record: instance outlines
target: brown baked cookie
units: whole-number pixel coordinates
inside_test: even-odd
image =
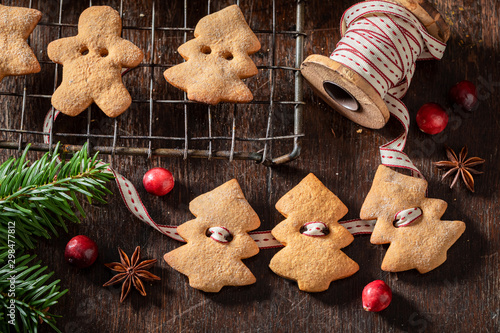
[[[177,51],[187,61],[167,69],[164,73],[165,79],[171,84],[187,93],[187,97],[191,100],[214,105],[220,102],[227,102],[244,103],[249,102],[253,99],[253,95],[241,79],[247,78],[258,74],[257,68],[249,56],[259,50],[261,45],[257,38],[248,25],[241,11],[237,5],[233,5],[202,18],[196,26],[194,33],[195,38],[180,46]]]
[[[246,200],[237,181],[233,179],[211,191],[196,198],[190,202],[189,209],[197,218],[178,226],[177,232],[188,243],[164,255],[165,261],[174,269],[188,276],[190,285],[194,288],[209,292],[219,292],[223,286],[241,286],[256,283],[256,278],[241,260],[256,255],[260,249],[247,232],[260,227],[260,220],[255,212]]]
[[[361,219],[377,219],[370,243],[377,244],[390,244],[382,263],[382,270],[394,272],[416,269],[421,273],[426,273],[442,264],[446,259],[447,250],[451,247],[465,230],[465,223],[460,221],[441,221],[440,219],[447,207],[447,203],[443,200],[426,198],[427,181],[421,179],[400,174],[381,164],[376,173],[372,187],[365,200],[360,213]],[[422,215],[409,225],[402,227],[397,227],[393,224],[399,211],[420,209]]]
[[[349,211],[346,206],[312,174],[308,174],[304,179],[277,202],[276,209],[287,218],[277,225],[272,231],[272,235],[285,246],[272,259],[269,266],[277,274],[285,278],[297,281],[300,290],[311,292],[318,292],[327,290],[331,282],[351,275],[359,270],[359,265],[340,250],[350,244],[354,239],[350,232],[337,222],[341,218]]]
[[[35,55],[29,45],[25,42],[40,20],[43,14],[40,11],[33,9],[18,7],[12,7],[0,5],[0,82],[5,76],[22,75],[40,72],[41,69]]]
[[[64,38],[51,42],[48,46],[48,55],[51,60],[64,66],[62,83],[52,95],[52,105],[58,110],[70,116],[76,116],[95,102],[104,113],[110,117],[116,117],[125,111],[130,105],[132,101],[131,96],[123,84],[121,75],[122,67],[129,68],[135,67],[142,61],[143,52],[131,42],[121,38],[122,23],[119,13],[111,7],[105,6],[93,6],[82,12],[78,24],[78,36]]]

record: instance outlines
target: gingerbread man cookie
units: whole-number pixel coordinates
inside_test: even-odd
[[[0,81],[6,76],[31,74],[40,72],[40,66],[33,51],[26,42],[27,39],[42,17],[42,13],[38,10],[19,7],[12,7],[0,5]]]
[[[110,7],[106,6],[93,6],[82,12],[78,24],[78,36],[64,38],[51,42],[48,46],[48,55],[51,60],[64,66],[62,83],[52,96],[52,105],[58,110],[70,116],[76,116],[95,102],[104,113],[110,117],[116,117],[125,111],[130,105],[132,101],[131,97],[124,85],[121,77],[122,67],[129,68],[135,67],[142,61],[143,52],[131,42],[121,38],[122,23],[119,13]]]
[[[242,80],[258,74],[257,68],[249,56],[260,49],[260,42],[247,24],[241,11],[237,5],[233,5],[202,18],[196,26],[194,33],[195,38],[180,46],[177,51],[187,61],[167,69],[164,73],[165,79],[171,84],[187,93],[187,97],[192,100],[209,104],[216,104],[220,102],[232,102],[241,103],[250,102],[254,97]]]
[[[209,292],[219,292],[223,286],[241,286],[256,283],[256,278],[241,260],[256,255],[260,249],[247,232],[260,227],[260,220],[255,212],[246,200],[237,181],[233,179],[211,191],[196,198],[190,202],[189,209],[197,218],[178,226],[177,232],[188,243],[164,255],[165,261],[174,269],[188,276],[190,285],[194,288]]]
[[[304,179],[277,202],[276,209],[287,218],[277,225],[272,231],[272,235],[285,246],[272,259],[269,266],[277,274],[283,277],[297,281],[300,290],[311,292],[319,292],[327,289],[332,281],[350,276],[359,270],[359,265],[340,250],[350,244],[355,239],[348,230],[336,222],[349,211],[346,206],[312,174],[308,174]]]
[[[443,200],[426,198],[427,182],[423,179],[402,175],[381,164],[376,173],[372,187],[365,200],[361,209],[360,215],[361,219],[378,219],[370,240],[374,244],[390,244],[382,263],[382,270],[394,272],[416,269],[421,273],[429,272],[443,263],[446,259],[447,250],[452,246],[465,230],[465,223],[460,221],[441,221],[440,219],[447,207],[447,203]],[[404,219],[413,219],[412,223],[405,223]],[[413,218],[411,214],[415,214],[417,218]]]

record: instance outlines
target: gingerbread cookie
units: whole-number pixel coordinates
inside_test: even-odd
[[[216,104],[220,102],[231,102],[242,103],[249,102],[253,99],[253,95],[241,79],[248,78],[258,73],[257,68],[249,56],[260,49],[260,43],[246,22],[244,16],[236,4],[202,18],[196,26],[194,33],[195,38],[180,46],[177,51],[187,62],[171,67],[164,72],[165,79],[171,84],[187,93],[187,97],[192,100],[209,104]]]
[[[256,278],[241,260],[256,255],[260,249],[247,232],[260,227],[260,220],[255,212],[246,200],[237,181],[233,179],[211,191],[196,198],[190,202],[189,209],[197,218],[178,226],[177,232],[188,243],[164,255],[165,261],[174,269],[188,276],[190,285],[194,288],[209,292],[219,292],[223,286],[241,286],[255,283]]]
[[[38,10],[19,7],[12,7],[0,5],[0,82],[5,76],[22,75],[40,72],[41,69],[35,55],[29,46],[26,41],[29,36],[36,26],[42,17],[42,13]]]
[[[100,109],[110,117],[116,117],[125,111],[130,105],[132,101],[131,97],[124,85],[121,77],[122,67],[129,68],[135,67],[142,61],[143,52],[131,42],[121,38],[122,23],[119,13],[111,7],[105,6],[93,6],[82,12],[78,24],[78,36],[64,38],[51,42],[48,46],[48,55],[51,60],[64,66],[62,83],[52,95],[52,104],[57,110],[74,117],[83,111],[94,102],[98,105]]]
[[[337,222],[348,210],[338,197],[325,187],[313,174],[309,174],[304,179],[277,202],[276,209],[287,218],[280,223],[271,231],[273,236],[285,246],[272,259],[269,266],[277,274],[285,278],[297,281],[300,290],[311,292],[319,292],[328,289],[331,282],[351,275],[359,270],[359,265],[340,250],[350,244],[355,239],[347,230]]]
[[[421,273],[426,273],[442,264],[446,259],[447,250],[451,247],[465,230],[465,223],[460,221],[441,221],[440,219],[447,207],[447,203],[443,200],[426,198],[427,182],[422,179],[406,176],[392,170],[386,166],[380,165],[376,173],[372,187],[365,200],[360,213],[361,219],[377,219],[370,243],[377,244],[390,244],[382,263],[382,270],[394,272],[416,269]],[[413,219],[412,223],[405,223],[405,219]],[[411,214],[417,215],[416,220]]]

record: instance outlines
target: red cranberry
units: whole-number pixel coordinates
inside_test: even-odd
[[[391,289],[384,281],[380,280],[375,280],[364,287],[362,294],[362,301],[364,310],[372,312],[378,312],[383,310],[388,307],[391,302],[392,298],[392,293]]]
[[[416,120],[418,127],[425,133],[434,135],[443,131],[446,127],[448,123],[448,116],[443,108],[439,104],[433,103],[427,103],[422,106],[417,113]]]
[[[453,101],[464,108],[465,110],[469,111],[473,111],[478,102],[477,95],[476,86],[470,81],[465,80],[460,82],[459,82],[450,89],[450,96]]]
[[[79,235],[72,238],[67,244],[65,250],[65,258],[68,263],[79,268],[84,268],[88,267],[94,263],[98,255],[98,250],[97,246],[95,242],[89,238],[83,235]]]
[[[157,167],[150,170],[144,175],[143,179],[143,183],[144,187],[148,193],[158,196],[162,196],[167,194],[173,189],[174,185],[174,179],[170,171],[163,168]]]

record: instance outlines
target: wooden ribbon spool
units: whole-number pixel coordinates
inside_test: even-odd
[[[375,129],[383,128],[390,117],[390,113],[383,99],[373,87],[358,73],[326,56],[314,54],[306,58],[301,66],[301,72],[316,93],[331,107],[346,117],[362,126]],[[426,28],[431,35],[444,42],[450,38],[450,29],[434,6],[424,0],[385,0],[405,7],[415,15]]]

